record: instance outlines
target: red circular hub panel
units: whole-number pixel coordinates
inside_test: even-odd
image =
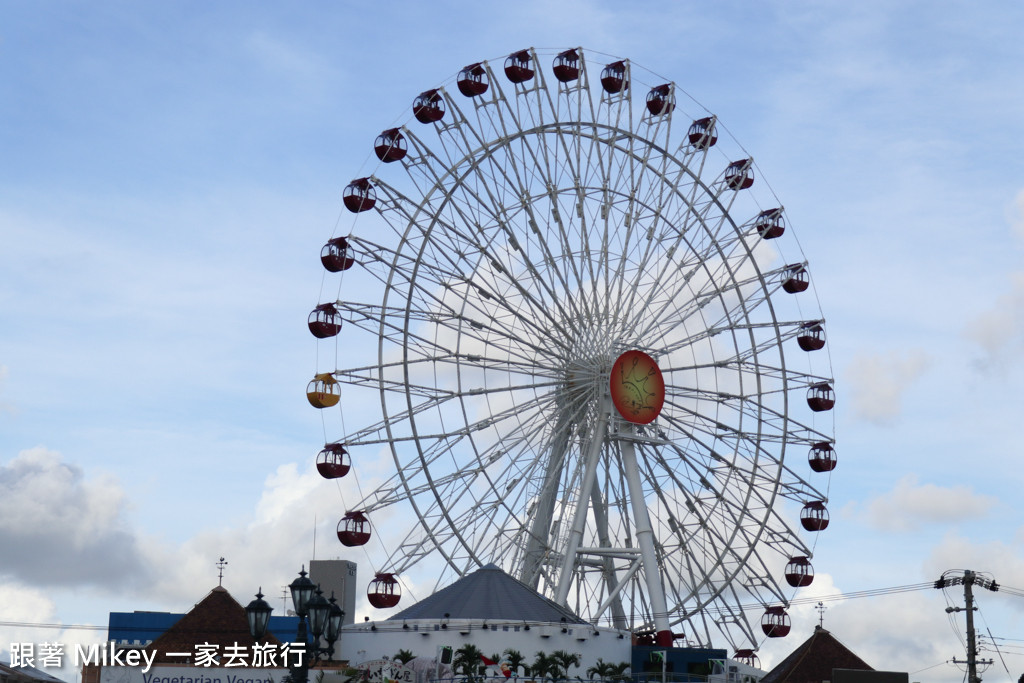
[[[637,424],[647,424],[653,421],[660,413],[664,404],[665,394],[665,383],[661,372],[653,358],[639,350],[632,350],[624,353],[617,359],[612,368],[610,382],[610,391],[613,404],[625,420]]]

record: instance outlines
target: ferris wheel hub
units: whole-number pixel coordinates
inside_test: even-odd
[[[620,414],[626,420],[635,424],[648,424],[657,418],[663,408],[665,399],[665,385],[664,378],[655,360],[644,352],[634,349],[621,354],[613,365],[610,380],[610,391],[613,403]]]

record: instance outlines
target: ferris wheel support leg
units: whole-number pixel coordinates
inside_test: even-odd
[[[656,631],[656,643],[660,646],[670,647],[673,640],[666,599],[657,560],[654,535],[644,495],[634,443],[627,438],[620,441],[621,459],[629,493],[637,540],[641,553],[644,578],[647,588]],[[623,423],[622,431],[628,436],[633,433],[632,423]]]
[[[594,486],[598,466],[603,449],[608,421],[608,412],[610,408],[610,401],[606,396],[600,404],[590,441],[583,478],[581,482],[572,525],[565,551],[558,587],[554,600],[561,605],[566,605],[576,563],[576,556],[585,528],[591,498],[590,493]]]
[[[614,608],[617,602],[620,611],[621,607],[620,593],[640,568],[640,558],[635,558],[631,564],[625,575],[609,588],[609,597],[604,600],[599,606],[595,612],[593,621],[595,623],[599,622],[604,613],[610,606],[613,607],[613,625],[615,628],[626,629],[628,626],[624,615],[620,618],[615,612]]]
[[[543,483],[538,498],[537,509],[528,539],[520,581],[537,590],[543,562],[549,551],[549,539],[557,494],[557,487],[567,448],[570,428],[564,411],[560,416],[555,431],[555,438],[550,451]]]
[[[612,623],[615,628],[625,629],[628,627],[620,595],[620,587],[614,562],[612,558],[606,557],[604,561],[604,576],[609,597],[605,605],[598,609],[594,618],[595,624],[609,604],[612,610]],[[613,547],[608,532],[607,509],[598,486],[594,486],[591,490],[592,504],[600,547]]]

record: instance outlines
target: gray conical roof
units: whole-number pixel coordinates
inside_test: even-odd
[[[586,623],[569,609],[555,603],[506,573],[494,564],[489,564],[463,577],[454,583],[389,618],[388,620],[419,619],[443,619],[446,614],[452,619],[478,619],[517,620],[532,623],[561,623],[563,617],[567,623]]]

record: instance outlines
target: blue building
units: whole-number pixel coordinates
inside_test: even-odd
[[[155,640],[178,622],[185,615],[180,613],[136,611],[134,612],[113,612],[109,613],[108,632],[108,640],[127,646],[145,646]],[[280,642],[290,642],[295,640],[298,626],[298,616],[271,616],[268,629]]]
[[[713,672],[713,660],[727,660],[727,651],[723,649],[705,648],[669,648],[656,646],[634,645],[632,649],[631,670],[635,681],[661,681],[664,673],[665,681],[681,682],[698,681],[704,683]]]

